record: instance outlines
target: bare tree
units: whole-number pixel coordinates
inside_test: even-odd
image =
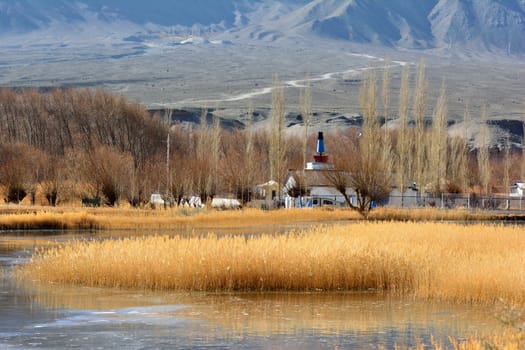
[[[490,136],[488,127],[487,123],[488,115],[487,109],[485,106],[482,111],[482,115],[480,123],[480,128],[478,136],[478,158],[477,156],[478,164],[479,181],[481,188],[483,194],[489,194],[489,186],[491,178],[491,173],[489,160],[489,156]]]
[[[107,146],[100,146],[86,156],[88,161],[84,170],[88,174],[90,182],[95,190],[95,196],[101,195],[107,205],[114,206],[119,204],[119,201],[124,193],[125,189],[129,187],[129,182],[133,168],[133,161],[131,155],[120,151],[114,148]]]
[[[30,197],[31,204],[35,204],[35,197],[37,186],[43,181],[44,177],[45,153],[36,148],[26,144],[20,143],[14,144],[3,144],[0,148],[0,183],[5,189],[5,202],[18,203],[24,199],[29,193]]]
[[[205,107],[201,112],[200,127],[196,133],[197,135],[196,156],[191,165],[192,169],[191,176],[193,180],[193,189],[197,192],[200,197],[202,202],[205,203],[210,195],[211,188],[212,164],[210,160],[211,142],[211,131],[208,125],[207,117],[208,111]]]
[[[391,94],[390,90],[391,82],[391,74],[390,61],[386,60],[384,64],[382,75],[382,92],[383,114],[385,122],[383,138],[384,136],[383,145],[390,145],[390,134],[388,124],[390,117],[390,106]],[[388,147],[385,147],[385,154],[389,154]]]
[[[522,117],[522,129],[521,148],[522,159],[521,162],[521,169],[520,175],[521,179],[525,180],[525,112]]]
[[[305,80],[305,86],[301,90],[300,97],[301,113],[303,120],[304,129],[303,142],[303,164],[306,164],[307,160],[308,133],[311,122],[312,107],[312,103],[311,88],[309,76]]]
[[[56,206],[59,202],[64,193],[68,187],[69,182],[65,156],[49,156],[45,157],[44,172],[45,172],[44,179],[41,184],[42,191],[49,205]]]
[[[362,153],[369,157],[373,157],[378,155],[382,145],[381,139],[382,139],[379,122],[377,114],[377,90],[376,75],[374,70],[370,69],[364,72],[364,76],[360,90],[360,103],[363,119],[361,140],[360,143]]]
[[[510,153],[511,149],[510,136],[509,131],[505,132],[504,143],[504,148],[503,171],[503,180],[502,178],[503,192],[505,193],[509,191],[510,187],[510,175],[511,159],[511,155]]]
[[[446,91],[444,82],[443,82],[440,90],[440,94],[437,101],[433,117],[433,124],[429,157],[429,167],[431,170],[429,178],[433,187],[433,191],[439,193],[446,189],[442,186],[446,178],[447,164],[447,141],[448,137],[447,126],[447,110]]]
[[[252,192],[252,188],[254,187],[254,183],[256,167],[255,166],[257,158],[255,152],[254,137],[253,114],[253,104],[250,100],[247,111],[247,123],[245,133],[245,138],[244,163],[245,166],[241,174],[242,178],[242,183],[241,187],[237,192],[238,197],[242,199],[243,203],[246,203],[251,200]]]
[[[412,165],[411,150],[412,152],[410,133],[408,122],[408,109],[410,89],[409,82],[409,66],[405,65],[402,70],[399,101],[399,118],[397,137],[396,152],[397,150],[396,173],[396,179],[397,187],[403,196],[406,189],[407,182],[413,179],[412,174]]]
[[[423,60],[421,60],[418,67],[416,82],[414,105],[415,135],[415,178],[420,194],[424,192],[427,180],[428,160],[427,156],[428,142],[425,125],[427,90],[428,83],[426,78],[425,69],[425,64]]]
[[[468,168],[468,159],[469,155],[468,150],[469,128],[470,124],[469,117],[468,104],[466,104],[462,122],[461,122],[463,133],[455,135],[450,139],[450,142],[448,155],[447,177],[449,181],[447,185],[447,192],[452,193],[458,193],[467,191],[469,187],[469,183],[467,174]]]
[[[270,135],[269,155],[270,167],[270,175],[271,179],[280,183],[284,181],[285,172],[286,152],[287,151],[285,135],[285,111],[284,88],[276,74],[273,80],[272,101]],[[279,189],[278,197],[281,198],[281,190]]]
[[[340,141],[332,154],[332,158],[334,162],[335,170],[326,170],[323,174],[326,179],[344,198],[346,203],[351,209],[355,210],[365,217],[367,216],[373,207],[373,202],[378,203],[384,200],[391,192],[391,181],[392,179],[388,164],[384,164],[381,157],[381,153],[375,153],[379,158],[370,157],[362,151],[362,141],[355,132],[351,132],[347,137],[339,136]],[[355,202],[352,200],[351,195],[347,190],[352,189],[355,193]]]
[[[392,171],[392,154],[386,155],[384,148],[390,145],[384,145],[376,110],[377,96],[376,79],[375,72],[368,70],[365,74],[360,92],[360,100],[363,119],[363,123],[361,135],[355,135],[345,138],[340,138],[345,147],[337,149],[333,156],[336,170],[325,172],[325,177],[343,196],[348,205],[366,217],[372,208],[374,202],[381,202],[391,191]],[[346,189],[351,187],[356,193],[356,203],[352,203]]]
[[[469,148],[468,146],[470,138],[470,128],[471,122],[469,104],[467,100],[464,111],[463,122],[465,124],[464,131],[464,137],[463,135],[464,142],[461,151],[462,156],[461,161],[459,167],[459,178],[462,179],[462,188],[464,192],[469,190],[470,186],[469,173],[468,175],[469,159]]]

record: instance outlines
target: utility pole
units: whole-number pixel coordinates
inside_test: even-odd
[[[167,143],[166,152],[166,194],[165,203],[169,200],[171,205],[171,186],[170,165],[170,128],[172,111],[171,109],[167,109],[166,113],[167,117],[167,138],[166,145]]]
[[[170,135],[169,130],[168,128],[167,141],[166,161],[166,170],[167,182],[166,180],[167,186],[166,193],[168,198],[170,191],[171,186],[170,175]]]

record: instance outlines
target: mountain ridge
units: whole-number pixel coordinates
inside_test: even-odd
[[[272,41],[290,37],[317,38],[405,49],[429,49],[495,51],[510,54],[525,54],[525,0],[430,0],[422,2],[418,0],[199,0],[151,0],[146,3],[138,0],[82,0],[73,3],[65,0],[0,0],[0,37],[28,34],[48,30],[60,30],[65,27],[73,29],[87,27],[93,27],[113,33],[117,30],[113,22],[124,23],[129,37],[130,31],[191,31],[196,30],[217,33],[233,33],[246,39]]]

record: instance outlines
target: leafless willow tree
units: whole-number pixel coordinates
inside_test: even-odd
[[[384,139],[382,135],[377,113],[377,87],[375,70],[366,70],[360,91],[360,101],[363,118],[362,132],[345,139],[347,140],[343,149],[339,149],[337,153],[333,155],[336,171],[326,171],[325,175],[328,180],[343,196],[349,206],[366,217],[372,208],[373,203],[384,200],[391,191],[392,171],[392,153],[386,158],[384,149],[390,146],[383,144]],[[346,189],[351,187],[356,193],[356,202],[352,203]]]
[[[8,143],[0,145],[0,179],[0,184],[4,187],[6,196],[5,201],[9,203],[20,203],[29,193],[31,202],[34,204],[36,188],[44,179],[45,154],[40,150],[32,146],[21,143],[12,144]]]
[[[107,205],[112,206],[118,205],[126,190],[130,185],[131,174],[133,170],[133,160],[130,154],[126,152],[122,152],[112,147],[103,145],[98,147],[93,151],[85,154],[86,160],[84,167],[85,173],[89,175],[89,180],[95,193],[91,193],[91,197],[101,197]]]

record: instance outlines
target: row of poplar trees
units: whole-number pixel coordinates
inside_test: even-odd
[[[410,65],[404,65],[401,73],[399,90],[397,114],[393,113],[391,98],[391,67],[387,61],[383,69],[368,69],[363,74],[359,95],[362,120],[361,128],[348,131],[329,139],[337,141],[329,147],[336,171],[327,171],[325,177],[345,198],[348,205],[363,213],[370,210],[373,202],[385,199],[395,186],[402,195],[409,187],[417,189],[419,196],[425,193],[457,193],[476,192],[480,194],[490,194],[496,186],[503,192],[508,191],[511,177],[519,177],[515,169],[511,175],[511,158],[519,156],[521,152],[512,155],[509,134],[505,136],[503,151],[491,156],[491,137],[488,125],[487,108],[482,108],[481,115],[475,124],[471,118],[468,104],[466,103],[462,120],[455,120],[461,127],[461,132],[451,136],[448,129],[449,117],[446,87],[443,81],[432,114],[428,113],[428,84],[425,65],[422,60],[418,65],[413,84],[410,74]],[[301,94],[302,116],[311,109],[310,85],[306,85]],[[347,193],[349,188],[357,194],[357,202],[351,201]],[[494,170],[500,170],[497,179],[493,176]],[[305,119],[305,131],[308,127],[308,115]],[[381,72],[381,84],[376,83]],[[494,163],[500,163],[502,167],[495,167]],[[472,134],[476,135],[475,140],[470,140]],[[309,185],[300,180],[303,187]]]

